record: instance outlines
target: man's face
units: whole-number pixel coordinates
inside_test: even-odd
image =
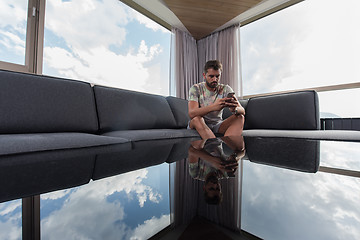
[[[203,73],[204,78],[208,87],[212,89],[216,88],[218,86],[220,79],[221,75],[221,71],[219,70],[215,70],[211,68],[209,69],[208,69],[206,73]]]

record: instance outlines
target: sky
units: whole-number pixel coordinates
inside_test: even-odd
[[[244,90],[243,95],[250,95],[259,93],[333,85],[356,82],[360,82],[360,32],[358,25],[360,18],[358,11],[360,7],[360,1],[354,0],[347,0],[345,5],[344,1],[334,0],[306,0],[255,22],[241,27],[242,74]],[[360,117],[360,107],[356,107],[351,103],[360,101],[360,89],[320,94],[320,111],[332,113],[342,117]]]

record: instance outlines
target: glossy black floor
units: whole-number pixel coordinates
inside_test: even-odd
[[[176,139],[138,142],[129,147],[115,145],[102,148],[66,150],[6,156],[0,157],[0,239],[207,239],[360,239],[360,161],[360,142],[323,141],[286,138],[228,137],[204,141],[197,139]]]

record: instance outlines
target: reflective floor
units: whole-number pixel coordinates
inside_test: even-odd
[[[196,139],[179,139],[137,142],[130,150],[116,145],[103,149],[60,151],[0,157],[0,239],[26,239],[30,237],[37,239],[240,239],[360,239],[360,142],[323,141],[283,138],[229,137],[204,141]],[[33,205],[23,205],[35,198]]]

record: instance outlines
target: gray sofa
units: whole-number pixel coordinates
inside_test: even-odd
[[[167,97],[108,87],[94,86],[84,82],[45,76],[34,75],[0,70],[0,155],[19,154],[46,151],[105,146],[147,140],[200,137],[196,131],[186,129],[189,118],[187,111],[187,100],[171,97]],[[360,140],[359,131],[320,131],[318,95],[313,91],[298,92],[252,98],[248,100],[240,100],[246,111],[246,116],[243,136],[251,136],[293,137],[338,140]],[[224,113],[224,119],[231,114],[227,109]]]

